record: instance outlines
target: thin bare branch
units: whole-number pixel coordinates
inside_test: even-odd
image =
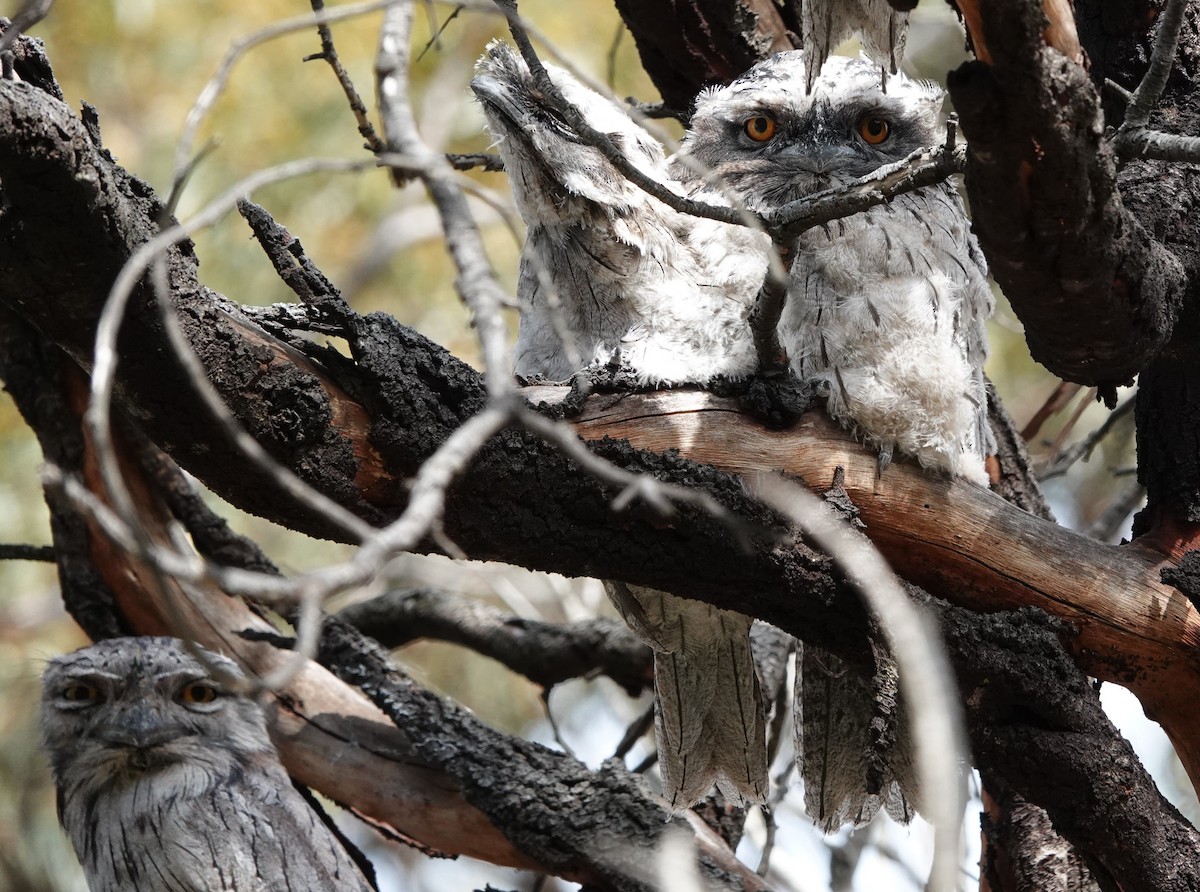
[[[19,10],[12,17],[8,27],[0,37],[0,54],[6,54],[18,38],[31,27],[44,19],[49,12],[55,0],[26,0]],[[11,76],[6,64],[5,77]]]
[[[1131,396],[1112,411],[1101,425],[1066,450],[1056,454],[1044,471],[1039,475],[1039,479],[1045,480],[1064,475],[1076,463],[1081,459],[1085,461],[1089,459],[1097,445],[1112,431],[1116,424],[1132,412],[1136,397]]]
[[[504,171],[503,161],[499,155],[491,153],[447,153],[445,157],[447,161],[455,170],[462,171],[478,169],[490,172]]]
[[[367,109],[348,72],[342,64],[334,45],[332,33],[327,20],[321,19],[316,24],[321,44],[321,52],[306,59],[310,60],[320,58],[330,65],[347,99],[350,108],[357,122],[358,131],[365,141],[368,149],[377,154],[385,150],[385,145],[376,132],[369,119]],[[313,11],[318,16],[322,16],[325,8],[323,0],[310,0]]]
[[[833,558],[861,594],[880,625],[899,670],[901,688],[909,708],[923,810],[935,828],[934,860],[928,887],[935,892],[954,892],[957,883],[962,844],[962,819],[966,799],[965,772],[968,761],[955,683],[945,649],[930,619],[915,606],[871,541],[844,521],[815,494],[779,476],[758,475],[748,483],[753,495],[787,516]]]
[[[943,145],[915,152],[901,161],[886,165],[848,185],[817,193],[774,210],[764,215],[769,230],[778,243],[790,244],[806,230],[889,202],[892,198],[943,181],[965,169],[967,147],[956,144],[956,125],[952,119],[947,124],[947,139]]]
[[[16,560],[54,563],[56,559],[56,552],[53,546],[39,546],[24,544],[0,544],[0,560]]]
[[[254,173],[210,202],[187,222],[170,227],[141,246],[131,256],[114,281],[97,329],[89,406],[85,421],[95,440],[100,469],[116,511],[132,525],[136,523],[136,511],[121,478],[120,468],[111,446],[111,400],[117,366],[117,338],[130,297],[144,274],[157,257],[192,234],[216,222],[233,208],[241,197],[265,185],[318,171],[360,171],[373,167],[373,162],[318,159],[304,159]],[[306,485],[289,471],[274,472],[276,481],[288,494],[327,516],[358,538],[369,535],[371,528],[344,508]],[[261,454],[261,447],[247,445],[245,440],[237,441],[249,450],[246,455]]]
[[[414,589],[393,591],[343,609],[337,617],[367,633],[390,650],[420,639],[433,639],[463,645],[493,659],[546,689],[567,680],[602,674],[614,680],[633,697],[649,686],[652,676],[651,652],[617,619],[600,618],[563,624],[518,618],[507,612],[452,592]]]
[[[364,2],[343,6],[331,12],[323,10],[268,25],[233,42],[217,69],[198,96],[185,121],[174,153],[172,183],[172,194],[190,165],[189,161],[199,128],[228,84],[233,67],[249,51],[261,44],[290,33],[347,19],[378,11],[390,5],[395,0],[368,0]]]
[[[1122,130],[1145,127],[1165,88],[1177,51],[1180,32],[1188,0],[1168,0],[1161,16],[1148,70],[1130,99]]]
[[[389,147],[413,159],[417,174],[423,181],[441,217],[449,252],[457,270],[456,286],[464,302],[472,312],[473,322],[480,344],[489,396],[494,401],[512,393],[514,385],[510,374],[505,328],[500,309],[507,300],[487,259],[477,226],[449,163],[423,142],[418,131],[409,96],[408,69],[413,12],[411,4],[390,4],[385,13],[376,61],[377,90],[383,127]]]

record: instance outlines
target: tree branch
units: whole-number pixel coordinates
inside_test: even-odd
[[[520,618],[468,598],[449,593],[417,589],[390,592],[341,610],[336,618],[366,633],[390,650],[425,637],[463,645],[493,659],[547,689],[565,680],[602,674],[614,680],[633,697],[652,685],[652,652],[619,620],[603,618],[579,621],[563,625]]]
[[[1168,728],[1190,770],[1200,765],[1195,727],[1198,615],[1180,594],[1158,582],[1157,571],[1171,560],[1144,547],[1102,547],[1024,514],[984,491],[897,463],[879,479],[874,457],[813,413],[785,434],[761,430],[720,399],[684,392],[592,400],[578,426],[597,454],[679,485],[697,486],[756,531],[745,544],[708,512],[686,504],[668,521],[637,499],[615,516],[612,487],[599,483],[535,436],[510,429],[491,442],[449,494],[444,528],[470,555],[642,583],[757,615],[861,665],[865,657],[863,610],[825,560],[800,544],[780,543],[775,516],[747,499],[735,471],[779,466],[821,488],[839,465],[871,536],[902,574],[975,610],[1034,603],[1051,609],[1079,627],[1071,646],[1084,667],[1129,684]],[[354,359],[316,349],[310,357],[280,344],[240,316],[235,306],[195,284],[194,259],[186,246],[171,255],[172,300],[213,381],[237,416],[275,455],[360,516],[382,522],[403,509],[405,480],[486,402],[480,375],[382,314],[346,320]],[[0,304],[32,323],[86,365],[107,287],[134,249],[154,236],[158,207],[148,191],[100,156],[70,113],[26,84],[0,84],[0,174],[9,204],[0,221]],[[952,651],[980,759],[1030,786],[1020,791],[1070,828],[1080,797],[1097,811],[1070,838],[1107,862],[1125,889],[1141,889],[1164,874],[1152,861],[1164,850],[1132,852],[1113,836],[1130,801],[1159,828],[1159,839],[1194,845],[1179,817],[1157,806],[1153,785],[1135,762],[1119,759],[1120,783],[1102,769],[1116,755],[1113,732],[1091,708],[1075,708],[1070,734],[1090,733],[1096,744],[1085,759],[1045,730],[1061,685],[1076,683],[1040,672],[1049,663],[1021,656],[1035,616],[982,618],[968,611],[942,611],[943,622],[959,621]],[[121,343],[121,402],[150,436],[233,501],[308,531],[328,528],[296,504],[280,504],[264,481],[248,474],[225,445],[197,431],[184,376],[172,363],[155,314],[136,313]],[[140,632],[164,627],[146,608],[146,588],[95,531],[93,562],[115,569],[124,613]],[[607,435],[635,437],[649,449],[679,448],[726,471],[603,438]],[[298,774],[329,766],[327,755],[293,756]],[[1033,641],[1054,655],[1064,629],[1055,627]],[[217,625],[231,647],[247,620]],[[1024,680],[998,684],[1004,656]],[[1028,744],[1040,761],[1032,766],[1011,752]],[[237,603],[214,591],[203,600],[228,609]],[[497,841],[484,821],[477,840]],[[335,445],[340,462],[319,461]]]
[[[1109,389],[1133,379],[1170,338],[1183,297],[1183,271],[1177,259],[1137,223],[1121,204],[1112,149],[1105,143],[1098,96],[1082,66],[1042,43],[1046,23],[1041,0],[1021,0],[1007,5],[980,4],[980,27],[993,64],[969,62],[950,74],[949,89],[969,142],[966,179],[975,228],[994,275],[1024,326],[1033,357],[1064,379]]]

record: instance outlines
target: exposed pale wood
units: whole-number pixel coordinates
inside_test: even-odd
[[[408,738],[363,695],[314,662],[302,661],[286,685],[265,696],[270,733],[288,770],[300,782],[370,818],[388,832],[445,853],[462,854],[513,867],[540,869],[538,864],[518,851],[484,815],[468,803],[451,778],[413,758]],[[276,630],[239,600],[208,586],[183,587],[175,578],[155,578],[147,567],[120,548],[98,529],[93,528],[90,558],[113,592],[121,612],[138,634],[183,636],[236,659],[255,677],[275,676],[294,656],[265,643],[246,640],[239,632],[272,633]],[[118,441],[122,469],[148,535],[163,545],[172,518]],[[89,437],[83,472],[84,480],[95,494],[103,492]],[[68,370],[70,391],[77,409],[86,403],[87,383],[81,372]]]
[[[924,472],[914,464],[898,460],[879,474],[875,456],[819,412],[808,412],[790,430],[769,431],[740,413],[733,402],[693,390],[592,397],[574,423],[583,439],[619,438],[652,452],[674,449],[689,458],[746,476],[776,469],[801,478],[818,493],[830,487],[836,467],[845,469],[845,488],[860,512],[868,534],[900,576],[945,599],[982,612],[1035,606],[1070,622],[1079,632],[1069,645],[1088,674],[1126,686],[1138,696],[1148,716],[1163,724],[1196,786],[1200,782],[1200,632],[1200,615],[1181,592],[1160,582],[1159,570],[1173,563],[1168,555],[1142,544],[1108,546],[1024,512],[980,487]],[[563,388],[528,388],[532,400],[557,400]]]

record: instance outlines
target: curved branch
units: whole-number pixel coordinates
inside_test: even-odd
[[[390,592],[340,610],[336,617],[370,635],[386,648],[396,648],[425,637],[460,644],[492,658],[547,689],[563,681],[598,674],[609,676],[633,697],[651,685],[653,676],[652,651],[636,639],[621,620],[602,618],[578,621],[564,625],[525,619],[450,592],[415,589]]]
[[[1139,545],[1116,548],[1094,544],[1029,516],[980,489],[926,475],[899,462],[879,478],[874,458],[814,413],[788,432],[767,432],[722,401],[701,394],[678,392],[592,400],[578,426],[595,451],[630,469],[705,490],[734,515],[762,530],[746,543],[706,512],[685,505],[668,521],[636,500],[617,516],[611,507],[614,493],[530,434],[510,429],[494,439],[449,494],[446,532],[473,557],[503,559],[531,567],[622,579],[688,595],[758,616],[861,665],[864,655],[864,613],[825,559],[800,545],[780,545],[776,516],[746,498],[736,471],[783,467],[817,487],[827,485],[838,465],[872,537],[902,574],[979,611],[1036,603],[1070,620],[1080,630],[1072,643],[1080,664],[1131,686],[1168,729],[1194,777],[1200,764],[1196,726],[1198,614],[1181,595],[1156,580],[1167,558]],[[354,360],[321,350],[308,357],[276,341],[240,315],[234,305],[196,285],[194,259],[185,247],[171,256],[172,297],[188,335],[230,408],[273,454],[359,515],[378,523],[402,510],[406,477],[486,402],[479,374],[383,314],[343,320]],[[8,204],[0,222],[0,304],[24,318],[86,365],[100,308],[117,269],[154,231],[158,206],[150,192],[99,155],[69,111],[25,84],[0,83],[0,175]],[[220,493],[297,529],[325,532],[322,521],[278,500],[262,480],[249,479],[224,444],[208,440],[186,398],[186,376],[171,364],[167,342],[152,313],[140,313],[122,343],[121,403],[145,431]],[[973,632],[955,637],[951,656],[962,679],[982,667],[981,680],[1000,676],[984,661],[979,634],[992,627],[992,650],[1008,656],[1013,683],[970,686],[965,700],[978,756],[1008,774],[1030,769],[1003,757],[1042,732],[1061,685],[1077,685],[1078,676],[1048,679],[1031,671],[1020,654],[1033,616],[989,617],[943,608],[941,617]],[[1095,736],[1089,756],[1037,745],[1042,768],[1059,765],[1098,813],[1077,835],[1129,890],[1148,888],[1150,851],[1129,854],[1114,837],[1132,784],[1153,820],[1186,841],[1185,821],[1155,806],[1160,800],[1140,765],[1123,763],[1121,784],[1098,777],[1116,733],[1081,706],[1068,726]],[[1051,775],[1023,793],[1064,821],[1078,816]],[[156,628],[135,575],[122,574],[129,591],[121,605],[140,631]],[[676,453],[644,452],[606,436],[630,436],[647,449],[674,449],[712,464],[700,465]],[[112,560],[110,543],[95,538],[93,561]],[[1056,628],[1038,640],[1054,654],[1065,629]],[[980,692],[1010,692],[1000,703],[973,696]],[[987,748],[989,736],[1003,735],[1006,746]],[[237,604],[215,593],[208,601]],[[1072,697],[1091,697],[1085,684]]]
[[[969,142],[966,181],[976,231],[993,273],[1023,323],[1032,356],[1054,373],[1070,381],[1109,388],[1129,382],[1156,355],[1172,334],[1183,296],[1183,268],[1173,254],[1151,236],[1123,206],[1117,187],[1115,156],[1104,140],[1104,123],[1097,94],[1083,66],[1042,43],[1046,20],[1041,0],[1022,0],[1009,4],[980,3],[977,44],[988,46],[991,64],[971,61],[950,74],[949,89]]]

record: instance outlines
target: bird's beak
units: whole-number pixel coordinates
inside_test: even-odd
[[[142,704],[138,704],[123,712],[112,721],[99,730],[97,736],[106,743],[138,749],[149,749],[170,741],[179,735],[179,729],[164,721],[158,713]]]
[[[529,114],[514,101],[504,81],[492,75],[484,73],[476,75],[470,82],[470,87],[482,104],[496,115],[515,132],[519,132],[528,124]]]

